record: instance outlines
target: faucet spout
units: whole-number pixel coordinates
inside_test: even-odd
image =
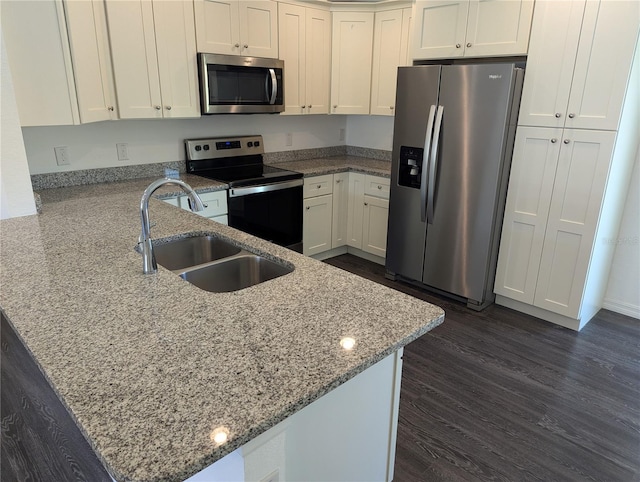
[[[166,185],[175,185],[181,188],[188,196],[190,207],[192,211],[201,211],[206,207],[196,192],[185,182],[178,179],[164,178],[153,182],[146,188],[142,196],[140,204],[141,225],[142,227],[140,238],[140,242],[142,247],[143,263],[143,274],[152,274],[158,271],[150,235],[149,202],[152,194],[160,187]]]

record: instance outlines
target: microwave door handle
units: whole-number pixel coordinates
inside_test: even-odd
[[[271,93],[270,97],[269,104],[274,105],[276,101],[276,99],[278,88],[278,84],[276,74],[274,69],[270,67],[269,71],[271,82]],[[269,92],[267,87],[267,94],[269,97]],[[267,79],[267,85],[268,83],[268,77]]]

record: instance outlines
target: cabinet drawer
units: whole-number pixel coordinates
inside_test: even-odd
[[[333,175],[329,174],[330,175],[317,176],[306,178],[304,180],[303,194],[305,199],[312,197],[329,194],[333,193]]]
[[[389,199],[390,185],[390,179],[377,176],[367,175],[365,177],[365,189],[364,193],[367,195],[378,197],[378,198]]]
[[[224,215],[228,213],[227,202],[227,194],[226,189],[222,191],[218,191],[199,194],[200,198],[207,207],[202,211],[197,212],[197,214],[206,217],[210,217]],[[184,209],[189,209],[187,197],[183,196],[181,200],[181,207]]]

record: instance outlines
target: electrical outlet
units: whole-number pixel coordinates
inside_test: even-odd
[[[67,146],[62,146],[58,147],[55,147],[54,149],[56,160],[57,165],[61,166],[66,165],[70,165],[69,155]]]
[[[260,482],[279,482],[279,473],[278,469],[277,469],[272,472],[260,480]]]
[[[285,141],[286,146],[292,146],[292,133],[286,133],[286,143]]]
[[[345,140],[346,132],[345,128],[340,128],[339,133],[339,139],[340,141],[344,141]]]
[[[129,160],[128,151],[128,144],[126,143],[116,143],[118,160],[122,161],[125,160]]]

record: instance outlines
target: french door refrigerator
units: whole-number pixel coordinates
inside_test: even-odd
[[[393,143],[386,265],[387,278],[404,279],[467,302],[467,306],[480,310],[494,301],[493,286],[499,240],[523,76],[523,71],[513,63],[485,63],[481,64],[435,65],[400,67],[398,71]]]

